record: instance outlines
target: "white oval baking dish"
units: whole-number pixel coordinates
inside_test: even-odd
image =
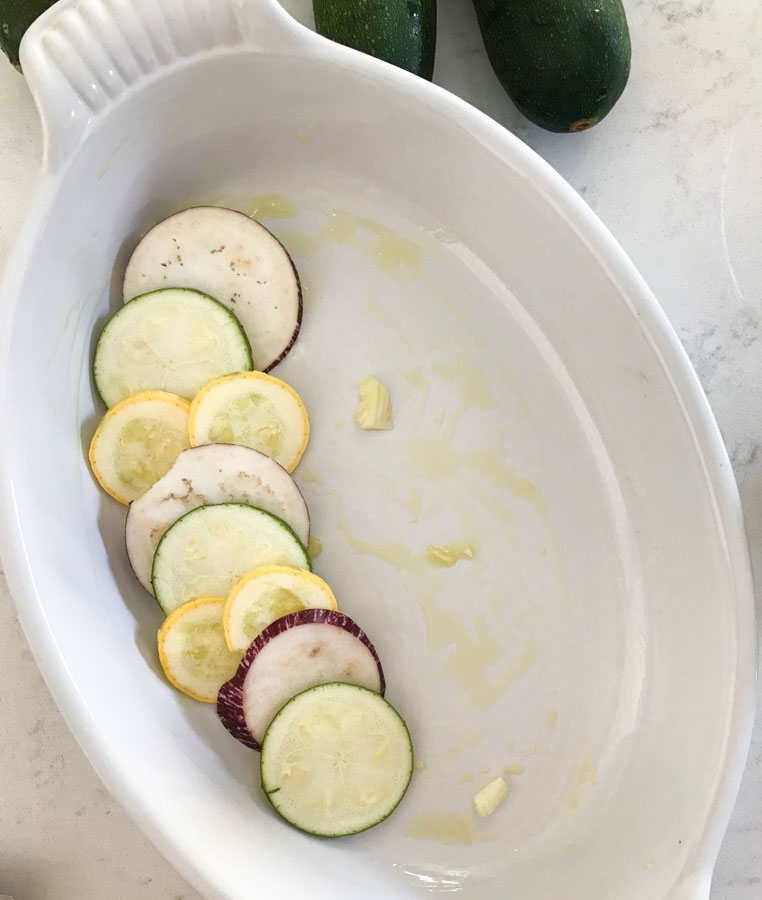
[[[45,139],[43,174],[5,279],[2,330],[2,554],[22,624],[56,700],[100,776],[174,865],[210,897],[392,898],[445,890],[481,900],[509,896],[530,900],[699,900],[708,896],[711,870],[740,779],[752,725],[755,631],[750,572],[739,499],[720,435],[688,360],[653,297],[605,228],[561,178],[509,133],[446,91],[321,39],[295,23],[273,0],[63,0],[35,23],[22,44],[22,63],[42,117]],[[220,729],[211,709],[180,697],[158,677],[154,643],[159,611],[130,575],[120,536],[124,512],[93,487],[84,452],[100,412],[88,380],[93,331],[117,299],[118,275],[137,236],[160,217],[199,201],[288,214],[264,219],[293,251],[305,282],[306,318],[297,347],[276,372],[302,391],[314,424],[304,487],[324,553],[316,567],[372,637],[386,665],[390,697],[409,719],[420,763],[409,794],[393,818],[365,835],[326,843],[287,829],[258,796],[255,758]],[[356,382],[370,371],[389,382],[395,399],[395,430],[384,436],[361,434],[350,425]],[[506,766],[512,794],[491,820],[473,824],[470,795]],[[473,541],[477,559],[438,573],[419,562],[423,546],[455,539]],[[250,199],[267,193],[287,198],[274,204]]]

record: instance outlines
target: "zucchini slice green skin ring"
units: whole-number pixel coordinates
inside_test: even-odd
[[[329,683],[313,687],[293,697],[275,716],[264,737],[260,762],[262,790],[277,813],[296,828],[316,836],[337,837],[359,833],[379,824],[395,810],[404,795],[411,780],[414,762],[412,745],[407,725],[396,710],[380,695],[363,687],[342,683]]]
[[[305,500],[296,482],[278,463],[259,451],[238,445],[211,444],[182,451],[170,471],[142,496],[130,505],[125,526],[125,535],[128,558],[137,578],[148,592],[152,594],[151,573],[157,545],[168,528],[184,514],[202,505],[226,503],[243,503],[270,512],[289,524],[305,547],[310,539],[310,519]]]
[[[199,596],[227,596],[235,583],[247,572],[261,565],[284,564],[311,570],[309,555],[292,528],[280,518],[262,509],[241,503],[223,503],[200,506],[184,514],[162,536],[155,551],[151,578],[154,594],[163,611],[168,614],[184,603]]]
[[[110,407],[139,391],[160,390],[170,392],[189,400],[210,380],[234,372],[251,370],[253,363],[249,341],[237,317],[214,298],[198,291],[184,288],[166,288],[137,296],[119,309],[107,320],[98,339],[93,360],[93,379],[99,395],[106,406]]]

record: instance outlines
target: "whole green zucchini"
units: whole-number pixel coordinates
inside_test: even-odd
[[[313,0],[316,29],[320,34],[346,46],[359,50],[430,80],[433,74],[436,36],[436,0]]]
[[[628,25],[621,0],[473,0],[488,57],[499,80],[521,112],[537,125],[554,132],[577,132],[592,127],[610,111],[624,90],[630,71],[631,47]]]
[[[19,45],[24,34],[33,21],[43,12],[53,5],[56,0],[0,0],[0,46],[13,64],[20,70],[19,57]]]

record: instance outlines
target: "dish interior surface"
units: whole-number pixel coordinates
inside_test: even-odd
[[[75,689],[94,744],[109,748],[101,758],[174,860],[193,870],[210,894],[244,898],[265,887],[272,896],[388,897],[444,890],[483,900],[511,895],[527,900],[666,897],[700,852],[727,749],[737,655],[732,579],[710,477],[662,356],[628,291],[553,194],[501,149],[472,138],[467,125],[400,91],[383,99],[370,79],[294,57],[238,54],[209,59],[152,85],[150,104],[139,89],[99,122],[45,201],[44,222],[14,317],[7,388],[13,432],[7,437],[14,504],[34,591],[54,641],[41,655],[60,662],[60,680]],[[347,839],[320,842],[287,828],[268,807],[258,788],[258,757],[230,739],[211,708],[181,696],[162,679],[155,647],[161,612],[131,574],[123,546],[124,508],[99,492],[86,466],[86,449],[101,414],[89,376],[95,334],[119,301],[121,273],[138,236],[162,217],[195,203],[229,205],[261,218],[292,253],[304,287],[304,320],[296,348],[273,372],[301,393],[312,421],[311,443],[296,473],[324,549],[313,567],[333,587],[340,609],[361,623],[384,661],[388,698],[408,721],[418,760],[410,790],[395,814],[375,830]],[[352,423],[359,382],[371,373],[391,388],[394,430],[365,433]],[[476,820],[472,794],[498,774],[508,780],[511,794],[491,819]],[[474,558],[445,569],[426,561],[427,545],[473,544]]]

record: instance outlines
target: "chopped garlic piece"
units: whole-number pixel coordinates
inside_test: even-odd
[[[321,540],[310,534],[307,550],[311,559],[314,559],[319,556],[323,549],[323,545]]]
[[[390,393],[387,387],[372,376],[367,376],[362,382],[360,388],[360,400],[355,415],[355,422],[362,428],[366,430],[392,430],[392,413]]]
[[[457,561],[457,557],[454,551],[447,547],[440,545],[429,545],[425,552],[428,559],[434,564],[446,567],[454,566]]]
[[[449,547],[442,545],[429,545],[426,549],[425,554],[428,560],[435,565],[446,567],[451,567],[455,565],[458,560],[470,560],[474,558],[474,546],[468,543],[464,543],[456,546]]]
[[[482,788],[474,797],[474,805],[477,815],[481,817],[486,817],[492,815],[508,794],[508,785],[502,777],[497,777]]]

